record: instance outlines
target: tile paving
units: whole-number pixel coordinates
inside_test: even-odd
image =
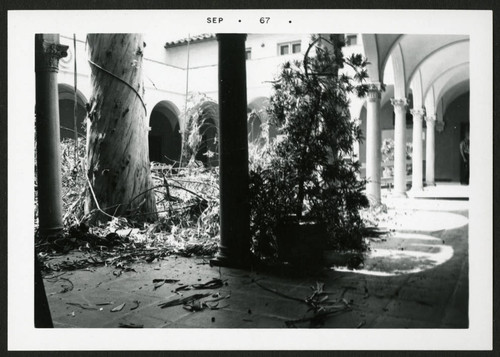
[[[134,264],[134,271],[125,272],[119,276],[113,275],[114,269],[103,267],[67,272],[62,275],[52,274],[53,278],[45,276],[44,281],[54,325],[58,328],[87,327],[98,328],[115,328],[123,324],[141,325],[145,328],[282,328],[291,327],[356,328],[467,328],[468,321],[468,224],[430,233],[433,237],[443,240],[432,249],[422,251],[431,255],[445,245],[453,247],[453,256],[448,261],[435,263],[432,267],[425,266],[422,271],[406,274],[392,274],[389,267],[384,267],[386,275],[374,275],[351,271],[340,271],[329,268],[309,274],[299,274],[283,269],[260,271],[213,267],[209,266],[204,259],[170,256],[159,262]],[[217,289],[182,291],[182,297],[207,291],[212,296],[230,296],[211,305],[214,309],[191,312],[179,305],[162,309],[158,304],[181,296],[173,291],[182,284],[197,284],[206,282],[214,278],[221,278],[226,284]],[[328,316],[322,321],[312,324],[310,320],[300,321],[313,315],[306,303],[288,298],[281,295],[303,299],[311,294],[315,282],[322,282],[330,300],[342,303],[342,299],[349,304],[349,309]],[[411,251],[412,239],[390,242],[386,246],[397,252],[402,248]],[[166,283],[155,290],[153,280],[159,278],[180,279],[175,283]],[[110,312],[113,308],[125,302],[122,311]],[[467,218],[469,211],[463,210],[453,212]],[[375,242],[371,248],[384,247],[383,242]],[[368,255],[365,265],[370,267],[371,261]],[[427,211],[423,210],[417,213],[420,218]],[[298,321],[288,326],[286,321]],[[65,259],[74,259],[70,253]]]

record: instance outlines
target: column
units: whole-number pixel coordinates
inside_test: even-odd
[[[40,236],[52,236],[61,233],[63,229],[62,216],[60,147],[60,131],[58,101],[58,86],[57,82],[58,64],[59,59],[66,56],[68,47],[59,44],[59,34],[36,34],[35,39],[35,61],[36,83],[36,106],[35,110],[36,118],[37,156],[38,198],[39,230]]]
[[[395,117],[394,140],[395,145],[394,154],[394,197],[406,197],[406,119],[406,110],[407,102],[406,98],[400,99],[391,98],[391,102],[394,107]]]
[[[211,264],[222,266],[241,267],[248,266],[250,254],[249,209],[248,143],[247,132],[247,106],[246,87],[245,34],[218,34],[219,58],[218,74],[219,78],[219,111],[220,115],[219,134],[220,176],[220,232],[221,238],[218,254]]]
[[[423,108],[419,109],[414,109],[410,111],[413,117],[413,142],[412,165],[412,189],[417,191],[423,189],[423,158],[422,135],[422,120],[425,114],[425,110]]]
[[[425,181],[427,186],[435,186],[435,133],[436,115],[428,115],[426,118],[426,171],[426,177]]]
[[[372,205],[379,205],[381,201],[381,139],[380,114],[380,109],[381,89],[380,84],[370,84],[367,96],[367,122],[366,145],[366,175],[367,181],[366,193]]]
[[[36,34],[35,39],[35,68],[36,90],[35,122],[37,143],[37,171],[38,195],[39,234],[43,237],[54,236],[63,232],[62,211],[60,148],[60,132],[57,77],[59,59],[66,56],[68,47],[59,44],[59,34]],[[41,274],[36,257],[35,258],[35,301],[34,312],[35,328],[49,328],[53,327],[52,321]]]

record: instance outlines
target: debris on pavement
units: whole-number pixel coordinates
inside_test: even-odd
[[[329,297],[324,290],[324,283],[318,282],[313,286],[311,286],[313,293],[309,296],[303,299],[287,295],[275,289],[270,288],[263,285],[254,280],[252,280],[255,284],[264,289],[285,298],[305,303],[309,306],[309,311],[313,310],[313,316],[301,318],[301,319],[286,321],[287,327],[295,327],[299,323],[310,322],[311,326],[312,327],[324,324],[324,321],[327,316],[346,311],[351,311],[351,303],[343,298],[346,288],[339,299],[334,301],[329,300]],[[248,310],[250,315],[251,310]]]
[[[226,280],[223,280],[218,278],[214,278],[209,281],[205,283],[200,284],[182,285],[174,290],[174,292],[176,292],[195,289],[197,290],[206,289],[216,289],[224,286],[224,284]]]
[[[63,234],[49,238],[41,237],[36,230],[35,237],[35,249],[42,268],[42,273],[53,271],[86,269],[90,267],[115,266],[120,263],[129,265],[139,262],[152,263],[172,255],[202,257],[205,264],[218,251],[219,233],[219,205],[218,169],[208,170],[204,167],[191,167],[184,169],[169,170],[162,168],[155,169],[152,176],[155,183],[154,190],[157,198],[158,218],[155,222],[145,222],[132,214],[124,217],[114,217],[107,222],[95,222],[91,219],[94,211],[85,216],[83,210],[83,204],[87,182],[83,178],[76,187],[73,181],[64,186],[65,197],[64,204],[67,212],[64,218],[65,229]],[[86,255],[83,259],[68,261],[58,261],[60,257],[70,252],[79,252]],[[86,154],[82,152],[82,160]],[[62,175],[68,179],[67,173]]]
[[[98,310],[98,308],[96,307],[85,304],[70,302],[65,303],[68,305],[70,305],[80,307],[80,308],[88,310]]]
[[[367,321],[363,320],[358,324],[357,328],[360,328],[366,324],[366,322]]]
[[[119,325],[120,328],[142,328],[145,326],[141,324],[129,323],[124,323],[120,322]]]
[[[154,289],[152,290],[155,290],[162,286],[166,283],[175,283],[179,281],[178,279],[153,279]]]
[[[122,310],[126,304],[127,303],[123,303],[117,306],[112,309],[111,308],[111,312],[118,312]]]
[[[168,307],[180,305],[187,304],[192,301],[198,300],[200,299],[211,295],[211,293],[202,293],[198,294],[195,294],[187,297],[179,298],[159,304],[158,307],[159,305],[162,309],[164,308],[168,308]]]
[[[224,296],[219,293],[216,293],[212,295],[213,299],[207,300],[204,301],[207,302],[216,302],[221,300],[230,298],[231,294],[230,293]]]
[[[55,278],[56,280],[53,281],[54,278],[51,278],[45,279],[51,282],[56,282],[60,280],[63,280],[69,282],[70,285],[65,285],[61,284],[61,288],[63,288],[58,292],[52,293],[48,295],[51,296],[49,295],[61,294],[66,293],[73,290],[74,288],[74,286],[71,280],[69,279],[58,276],[56,277]]]
[[[304,299],[302,299],[287,295],[278,291],[275,289],[269,288],[260,284],[257,280],[253,279],[252,278],[252,282],[256,283],[255,284],[263,289],[268,291],[285,298],[298,301],[300,302],[304,302]]]
[[[115,303],[112,301],[108,301],[110,302],[106,302],[96,303],[96,306],[100,306],[111,305]]]
[[[140,304],[140,301],[136,300],[133,301],[133,302],[135,305],[130,308],[130,310],[134,310],[138,308]]]

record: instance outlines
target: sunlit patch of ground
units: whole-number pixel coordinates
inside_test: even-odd
[[[339,267],[333,268],[337,271],[346,271],[368,275],[389,276],[416,273],[431,269],[451,259],[454,253],[453,249],[450,245],[445,245],[442,240],[431,236],[419,234],[415,234],[395,233],[394,235],[382,238],[373,239],[370,245],[371,249],[366,255],[363,267],[360,269],[353,270],[343,267]]]
[[[469,200],[457,200],[435,199],[421,199],[417,198],[413,199],[409,199],[405,198],[401,199],[394,198],[390,196],[385,196],[383,202],[385,202],[389,209],[405,209],[416,210],[439,211],[467,211],[469,208]]]
[[[468,224],[468,218],[458,214],[446,212],[436,212],[414,211],[406,211],[395,216],[395,219],[382,222],[379,228],[391,230],[399,230],[414,231],[431,232],[443,230],[448,230],[462,227]]]

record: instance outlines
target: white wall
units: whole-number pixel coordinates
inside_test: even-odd
[[[180,111],[184,106],[186,84],[185,71],[165,64],[166,52],[164,48],[164,41],[159,37],[149,36],[145,35],[146,46],[144,50],[143,68],[145,92],[144,98],[149,114],[153,107],[160,101],[167,100],[175,104]],[[77,86],[88,102],[92,93],[90,78],[91,71],[86,48],[86,34],[77,34],[77,46],[76,50],[77,66]],[[58,82],[74,86],[74,55],[73,34],[60,34],[60,43],[69,46],[67,58],[61,59],[59,65]]]
[[[145,34],[144,39],[145,44],[143,65],[145,92],[144,99],[149,113],[158,102],[166,100],[172,102],[182,114],[184,109],[186,88],[189,92],[201,92],[206,94],[214,100],[218,102],[218,44],[216,38],[198,42],[191,43],[189,47],[189,74],[186,70],[187,62],[187,45],[178,46],[165,49],[165,36]],[[271,82],[279,71],[279,66],[286,61],[295,60],[302,60],[310,42],[310,34],[248,34],[246,42],[246,48],[251,48],[251,58],[246,61],[247,75],[247,97],[248,103],[258,97],[267,97],[271,95],[272,86]],[[91,95],[90,70],[85,42],[86,34],[77,34],[77,60],[78,88],[89,101]],[[60,42],[69,46],[69,57],[60,61],[59,82],[74,86],[73,71],[73,34],[61,34]],[[301,53],[279,56],[278,44],[301,41]],[[346,54],[362,52],[362,45],[345,47]],[[189,78],[187,89],[185,82]]]

